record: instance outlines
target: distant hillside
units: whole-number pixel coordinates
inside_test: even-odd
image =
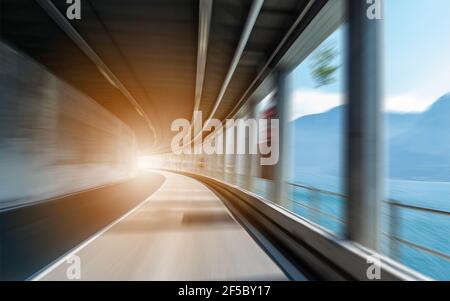
[[[392,177],[396,178],[418,180],[441,181],[450,181],[450,94],[447,94],[435,102],[427,111],[420,115],[420,118],[405,131],[399,135],[390,140],[389,152],[390,156],[389,161],[391,166],[390,171]]]
[[[419,114],[409,114],[387,113],[386,137],[388,145],[389,174],[392,178],[413,180],[434,181],[450,181],[450,94],[446,94],[435,102],[427,111]],[[311,115],[297,119],[293,124],[295,159],[295,170],[303,172],[336,176],[341,174],[343,168],[339,164],[343,154],[342,149],[343,143],[344,117],[348,106],[344,105],[321,114]]]

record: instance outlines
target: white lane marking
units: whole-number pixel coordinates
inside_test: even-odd
[[[167,180],[167,176],[159,172],[158,173],[164,176],[164,180],[160,187],[155,191],[146,199],[139,204],[124,215],[92,236],[70,251],[58,259],[54,263],[50,263],[48,267],[44,267],[42,272],[38,271],[36,276],[31,276],[29,280],[34,281],[39,281],[55,269],[69,258],[77,253],[87,246],[114,226],[119,223],[126,218],[139,209],[146,203],[156,194],[162,189],[165,184]]]

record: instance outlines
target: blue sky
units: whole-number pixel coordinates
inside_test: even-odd
[[[385,62],[384,66],[385,92],[385,110],[395,112],[422,112],[439,97],[446,93],[450,92],[450,0],[384,0],[384,46],[383,44]],[[337,78],[338,82],[329,86],[316,89],[315,84],[310,75],[310,58],[308,58],[292,73],[293,105],[293,119],[306,115],[325,111],[343,103],[343,70],[339,71]],[[324,43],[333,43],[342,53],[344,45],[345,26],[330,36]],[[340,56],[335,62],[342,65],[344,57]]]

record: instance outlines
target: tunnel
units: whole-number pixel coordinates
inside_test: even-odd
[[[450,59],[448,1],[417,0],[413,6],[406,0],[147,0],[0,0],[0,224],[1,228],[0,281],[238,281],[413,281],[450,280],[450,136]],[[248,294],[264,294],[261,286],[259,290],[245,289]]]

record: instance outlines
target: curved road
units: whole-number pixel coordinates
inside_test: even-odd
[[[72,252],[58,261],[36,277],[34,280],[68,280],[68,275],[79,275],[81,280],[287,280],[286,276],[232,216],[217,196],[204,185],[193,179],[180,175],[164,172],[160,172],[165,178],[163,185],[150,197],[137,207],[96,235],[79,246]],[[77,257],[80,261],[78,266]]]

